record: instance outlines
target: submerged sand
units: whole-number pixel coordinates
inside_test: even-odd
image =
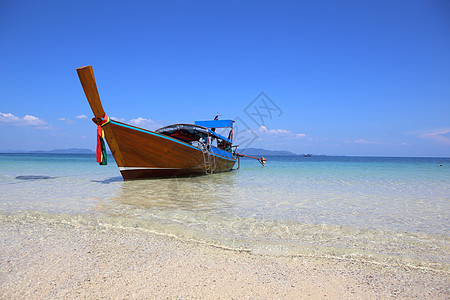
[[[44,221],[34,218],[15,219],[0,217],[0,298],[110,298],[119,299],[142,298],[208,298],[216,299],[245,298],[270,299],[276,298],[299,299],[378,299],[395,298],[450,299],[449,274],[441,271],[426,270],[403,266],[389,266],[351,260],[340,260],[329,258],[260,256],[245,252],[233,251],[136,230],[113,229],[95,225],[76,226],[60,221]]]

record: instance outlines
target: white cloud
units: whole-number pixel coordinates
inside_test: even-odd
[[[259,132],[272,135],[281,136],[299,139],[297,138],[302,138],[306,137],[306,134],[302,133],[293,133],[292,131],[284,129],[272,129],[268,130],[266,127],[261,125],[259,128]]]
[[[70,119],[62,117],[57,119],[60,121],[62,121],[68,124],[73,124],[74,122]]]
[[[382,143],[374,141],[372,141],[364,139],[357,139],[359,140],[355,140],[354,143],[361,144],[382,144]]]
[[[266,127],[261,125],[259,128],[259,131],[262,132],[272,134],[291,134],[293,133],[289,130],[281,129],[272,129],[268,130]]]
[[[82,114],[77,116],[74,118],[81,119],[87,119],[88,117],[86,115]]]
[[[160,128],[162,125],[158,122],[150,119],[146,119],[141,117],[137,117],[139,118],[129,120],[128,122],[132,125],[151,130],[154,130]]]
[[[409,145],[405,142],[396,143],[381,141],[377,141],[364,139],[362,138],[363,139],[354,140],[353,142],[349,141],[344,142],[347,143],[363,144],[370,145],[395,145],[393,146],[404,145],[402,146]]]
[[[447,145],[450,145],[450,128],[447,128],[443,129],[439,129],[424,131],[419,131],[414,133],[420,138],[428,139],[433,140],[439,143]]]
[[[22,118],[16,116],[10,113],[1,113],[0,111],[0,125],[6,125],[20,127],[27,127],[46,128],[46,129],[50,128],[50,127],[47,122],[46,122],[42,120],[37,117],[30,115],[26,115]]]
[[[122,118],[118,118],[118,117],[111,116],[110,119],[113,120],[121,122],[126,122],[126,119]]]

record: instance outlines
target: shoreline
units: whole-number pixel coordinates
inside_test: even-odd
[[[60,298],[64,297],[91,298],[256,298],[264,299],[277,298],[337,299],[420,298],[446,299],[450,297],[449,285],[450,279],[447,273],[400,266],[386,266],[354,261],[346,261],[328,258],[308,257],[277,257],[253,254],[243,251],[228,250],[194,242],[182,241],[171,237],[130,230],[111,229],[85,224],[76,226],[54,220],[47,223],[38,219],[24,218],[18,222],[2,217],[0,221],[0,298]]]

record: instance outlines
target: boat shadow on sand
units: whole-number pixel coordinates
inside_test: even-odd
[[[54,179],[58,177],[54,177],[43,175],[19,175],[14,178],[16,181],[9,183],[12,184],[17,184],[32,181],[36,181],[43,180]]]
[[[116,182],[120,182],[124,181],[122,177],[123,176],[114,176],[116,177],[111,177],[104,180],[91,180],[91,182],[99,183],[104,184],[108,184]]]
[[[57,177],[53,177],[44,175],[20,175],[16,177],[15,178],[15,179],[22,180],[43,180],[50,179],[54,179]]]

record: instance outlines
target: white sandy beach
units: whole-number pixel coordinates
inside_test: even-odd
[[[447,273],[404,267],[382,266],[355,261],[324,258],[292,257],[273,257],[253,255],[249,253],[228,250],[144,232],[103,228],[97,225],[74,226],[60,221],[48,222],[31,218],[24,218],[19,221],[2,217],[0,224],[0,299],[21,298],[110,298],[121,299],[144,298],[207,298],[218,299],[241,298],[271,299],[275,298],[298,299],[375,299],[398,298],[449,299],[449,277]]]

